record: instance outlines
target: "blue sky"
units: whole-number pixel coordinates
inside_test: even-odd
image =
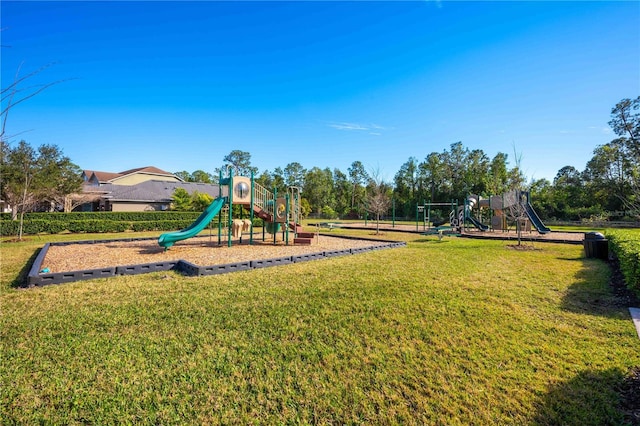
[[[305,167],[338,168],[344,172],[356,160],[390,180],[411,155],[420,160],[459,141],[471,149],[482,149],[490,158],[502,151],[513,161],[515,148],[528,178],[552,178],[566,164],[583,170],[595,147],[615,138],[608,126],[611,108],[622,99],[640,96],[640,2],[508,2],[415,1],[393,2],[14,2],[1,1],[2,88],[12,81],[19,67],[22,75],[52,63],[30,81],[30,85],[65,80],[11,110],[7,130],[14,142],[24,139],[32,145],[56,144],[82,169],[117,171],[152,165],[171,172],[203,170],[212,172],[229,152],[236,149],[251,152],[252,164],[262,171],[298,161]]]

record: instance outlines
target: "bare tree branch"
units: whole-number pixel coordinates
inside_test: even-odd
[[[18,67],[15,77],[13,82],[6,87],[0,90],[0,94],[2,94],[4,99],[5,93],[9,92],[20,84],[24,81],[40,73],[46,69],[51,67],[51,66],[55,65],[55,62],[50,63],[43,66],[21,77],[19,77],[20,72],[24,63],[23,61]]]
[[[375,215],[376,221],[376,234],[380,233],[379,225],[380,217],[387,212],[391,205],[391,198],[389,194],[391,190],[390,186],[385,183],[381,176],[381,173],[379,167],[371,171],[370,175],[370,179],[368,187],[369,194],[365,196],[366,201],[365,206],[365,210]]]
[[[16,101],[11,100],[15,95],[21,91],[28,90],[28,88],[20,90],[17,90],[8,96],[10,99],[8,104],[2,112],[0,112],[0,115],[7,115],[8,111],[13,107],[35,96],[50,87],[68,80],[60,80],[45,84],[40,86],[38,90]],[[34,87],[38,87],[38,86],[31,86]]]
[[[42,72],[55,64],[52,62],[37,69],[25,75],[20,76],[23,63],[17,69],[14,81],[6,87],[0,90],[2,97],[1,102],[6,103],[5,108],[0,113],[0,117],[2,117],[2,121],[0,129],[0,140],[6,140],[6,128],[10,110],[21,103],[41,93],[51,87],[72,79],[63,79],[48,83],[23,87],[19,87],[20,84]],[[30,93],[16,99],[16,96],[29,91]]]

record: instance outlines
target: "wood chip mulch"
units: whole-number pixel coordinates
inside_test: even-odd
[[[545,234],[541,234],[534,230],[530,232],[523,232],[520,236],[524,239],[544,242],[546,240],[561,240],[571,242],[580,242],[584,240],[584,232],[563,232],[555,231]],[[485,238],[517,238],[517,234],[515,230],[505,231],[489,231],[483,232],[473,228],[469,228],[465,230],[464,234]],[[389,231],[422,232],[427,231],[421,223],[417,228],[416,225],[397,224],[393,226],[386,223],[379,226],[380,230]],[[376,223],[371,221],[366,225],[363,223],[351,223],[339,224],[339,227],[347,229],[351,228],[360,229],[367,229],[376,230]]]
[[[119,241],[85,244],[51,245],[42,264],[42,268],[48,268],[51,273],[95,269],[107,267],[144,264],[158,262],[184,260],[199,266],[209,266],[255,260],[259,260],[337,250],[366,247],[380,244],[381,242],[320,236],[316,236],[310,245],[293,245],[292,238],[287,246],[282,240],[273,244],[273,239],[262,242],[262,237],[258,240],[254,237],[253,245],[247,245],[248,237],[245,236],[242,244],[237,240],[232,241],[232,247],[228,247],[225,237],[219,247],[217,235],[212,238],[207,236],[193,238],[179,242],[166,251],[154,239],[128,242]]]

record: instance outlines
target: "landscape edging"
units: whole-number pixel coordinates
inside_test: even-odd
[[[135,275],[163,271],[175,270],[190,276],[197,276],[212,275],[256,269],[347,255],[357,254],[376,250],[401,247],[407,246],[406,242],[391,242],[383,240],[372,240],[359,238],[347,237],[345,239],[354,239],[380,242],[384,244],[362,248],[320,252],[269,259],[262,259],[217,265],[205,266],[196,265],[185,260],[178,260],[130,265],[124,265],[94,269],[49,273],[41,273],[42,264],[50,247],[57,245],[84,244],[92,244],[110,242],[122,242],[154,239],[156,238],[134,238],[110,240],[89,240],[74,242],[46,243],[36,257],[30,269],[24,287],[37,287],[55,284],[60,284],[92,279],[114,277],[120,275]],[[335,238],[345,238],[341,236],[331,236]]]

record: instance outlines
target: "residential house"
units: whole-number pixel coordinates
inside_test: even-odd
[[[207,194],[215,199],[219,194],[219,185],[187,182],[172,174],[157,168],[149,166],[125,171],[119,173],[85,170],[82,175],[85,182],[83,186],[83,194],[91,199],[91,202],[84,204],[79,210],[86,211],[151,211],[156,210],[161,211],[169,209],[175,189],[182,188],[191,193],[196,191]]]

